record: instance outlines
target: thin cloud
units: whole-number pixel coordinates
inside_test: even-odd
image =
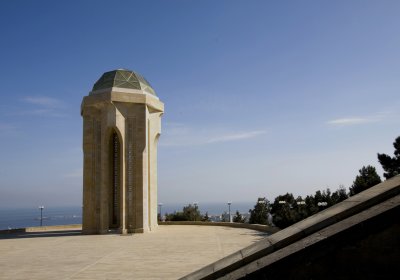
[[[63,103],[59,100],[54,98],[46,97],[26,97],[22,99],[22,101],[32,104],[37,105],[48,108],[54,108],[58,107]]]
[[[388,108],[388,109],[377,112],[368,116],[347,117],[335,119],[326,122],[326,124],[334,126],[344,126],[361,125],[373,123],[384,122],[398,122],[400,114],[399,114],[398,110],[397,110],[393,108]]]
[[[379,122],[391,115],[391,112],[381,112],[374,115],[361,117],[352,117],[340,118],[328,121],[327,124],[337,126],[344,126],[359,125]]]
[[[259,130],[255,131],[243,132],[241,133],[229,134],[216,137],[209,139],[206,143],[210,143],[226,142],[235,141],[253,138],[258,137],[258,136],[266,133],[267,132],[262,130]]]
[[[29,104],[28,110],[21,110],[13,113],[12,115],[27,116],[33,116],[56,117],[63,117],[66,115],[60,112],[62,109],[63,105],[62,101],[54,98],[42,96],[35,97],[29,96],[21,99],[22,102]]]
[[[173,123],[169,122],[165,124],[165,129],[168,133],[170,135],[185,135],[189,133],[189,128],[183,124],[181,123]]]
[[[266,131],[262,130],[258,130],[239,132],[233,132],[221,134],[222,133],[213,133],[208,131],[211,129],[199,129],[195,130],[181,124],[180,125],[167,127],[163,132],[163,136],[161,137],[159,145],[162,146],[182,146],[180,147],[190,146],[209,145],[219,143],[237,141],[241,141],[257,137],[266,133]]]
[[[333,125],[343,125],[341,126],[350,125],[355,125],[368,123],[373,122],[373,120],[366,118],[341,118],[339,119],[335,119],[327,122],[328,124]]]
[[[66,115],[62,113],[60,113],[56,110],[52,109],[31,109],[33,110],[28,110],[16,112],[11,115],[22,116],[33,116],[52,117],[65,117]]]

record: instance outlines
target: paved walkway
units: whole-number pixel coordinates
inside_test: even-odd
[[[263,233],[248,229],[212,226],[159,226],[158,230],[147,234],[139,234],[128,236],[123,236],[115,234],[103,235],[80,235],[78,231],[67,231],[39,232],[26,234],[0,235],[0,279],[97,279],[176,279],[196,270],[242,248],[249,245],[265,236]]]

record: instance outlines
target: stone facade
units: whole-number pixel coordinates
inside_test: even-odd
[[[89,95],[83,98],[81,109],[81,114],[83,118],[83,151],[84,155],[83,190],[83,233],[90,234],[105,233],[114,228],[121,233],[141,233],[150,231],[157,227],[157,145],[161,130],[161,119],[164,109],[164,105],[155,95],[153,90],[149,91],[139,84],[138,88],[129,88],[124,85],[117,87],[98,86],[99,80]],[[102,77],[112,72],[118,75],[118,70],[105,73]],[[135,72],[124,70],[123,74],[129,73],[136,74]]]

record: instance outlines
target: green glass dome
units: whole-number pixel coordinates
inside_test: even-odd
[[[107,72],[106,72],[101,76],[99,80],[95,83],[93,87],[92,92],[99,90],[106,89],[114,87],[130,89],[142,90],[146,92],[156,96],[155,92],[149,83],[143,76],[136,72],[130,70],[124,69],[119,69]]]

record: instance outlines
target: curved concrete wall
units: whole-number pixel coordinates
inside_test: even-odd
[[[185,221],[169,221],[167,222],[159,222],[159,225],[189,225],[210,226],[221,226],[237,228],[243,228],[255,230],[268,233],[271,234],[278,232],[280,229],[276,227],[273,227],[265,225],[258,224],[238,223],[219,222],[215,222]]]

